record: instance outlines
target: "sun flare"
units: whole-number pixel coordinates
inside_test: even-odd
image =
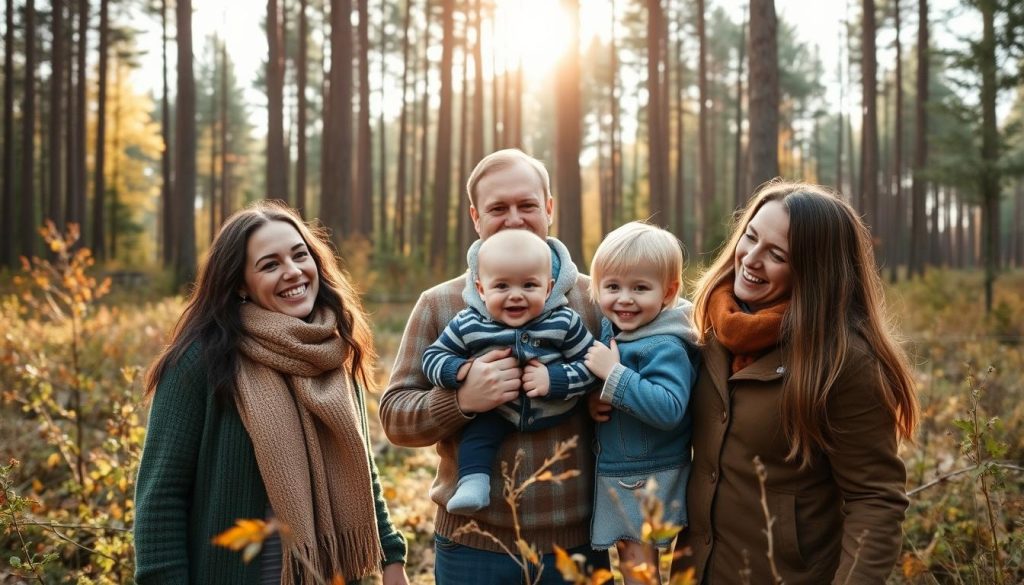
[[[520,64],[527,79],[537,80],[546,77],[569,47],[570,19],[557,0],[498,0],[495,16],[494,45],[495,67],[498,72],[513,69]]]

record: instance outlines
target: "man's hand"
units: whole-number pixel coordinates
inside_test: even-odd
[[[610,414],[613,409],[612,405],[600,399],[600,393],[595,391],[588,394],[588,399],[587,403],[589,414],[595,422],[607,422],[610,418]]]
[[[382,581],[383,585],[408,585],[409,583],[404,564],[400,563],[395,563],[384,566],[383,570]]]
[[[610,347],[604,345],[597,340],[589,349],[585,359],[585,365],[594,375],[602,380],[607,380],[615,365],[619,363],[619,353],[616,342],[613,338],[610,342]]]
[[[536,359],[531,359],[523,370],[522,386],[529,397],[533,398],[546,396],[549,392],[550,388],[550,381],[547,367]]]
[[[475,359],[471,364],[464,381],[456,393],[457,404],[463,413],[487,412],[518,397],[521,384],[522,371],[516,358],[512,356],[511,347],[491,351]]]

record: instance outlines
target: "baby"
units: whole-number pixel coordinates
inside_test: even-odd
[[[552,252],[548,244],[532,232],[508,228],[472,245],[467,255],[470,268],[463,296],[469,306],[454,317],[440,336],[423,354],[423,371],[433,385],[450,390],[457,390],[469,370],[473,358],[495,349],[509,348],[522,366],[522,391],[519,397],[488,412],[479,414],[464,428],[458,450],[458,482],[456,491],[446,505],[451,514],[468,514],[489,506],[492,465],[501,442],[512,431],[536,431],[555,426],[570,416],[579,399],[593,384],[594,378],[582,361],[594,340],[577,313],[567,307],[566,294],[576,281],[576,268],[570,263],[561,264],[557,281],[552,278]]]

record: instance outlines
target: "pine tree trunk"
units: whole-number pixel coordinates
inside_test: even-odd
[[[175,210],[173,198],[171,155],[171,139],[168,70],[167,46],[168,42],[167,27],[167,0],[161,0],[161,45],[162,67],[161,122],[162,151],[161,156],[161,236],[162,266],[171,267],[174,258]],[[69,206],[68,212],[70,221],[71,210]],[[69,175],[73,174],[69,166]]]
[[[322,210],[321,214],[326,224],[332,231],[335,244],[339,245],[348,234],[351,226],[352,217],[349,199],[351,195],[352,145],[352,66],[352,45],[351,4],[349,0],[330,0],[330,25],[331,58],[328,100],[324,111],[326,134],[323,140],[324,150],[321,164],[325,169],[321,200]]]
[[[457,209],[455,220],[458,237],[452,255],[450,265],[455,266],[461,264],[460,258],[471,243],[473,230],[468,208],[468,199],[462,195],[462,191],[467,181],[468,173],[468,158],[470,154],[469,113],[471,106],[469,98],[469,68],[468,64],[470,53],[468,37],[469,27],[467,22],[463,24],[461,43],[462,63],[460,104],[459,145],[457,182],[454,189]]]
[[[663,110],[662,103],[663,98],[661,74],[661,38],[663,13],[660,0],[647,0],[647,78],[648,100],[647,106],[649,203],[648,215],[657,223],[664,224],[668,221],[668,203],[666,195],[667,180],[666,180],[668,147],[663,142],[664,135],[663,128],[668,121],[662,117]]]
[[[699,179],[697,192],[694,199],[695,232],[693,252],[695,256],[704,253],[706,226],[705,214],[709,211],[714,191],[713,172],[710,147],[709,126],[711,113],[708,107],[710,97],[708,92],[707,43],[705,27],[705,0],[697,0],[697,14],[699,49],[698,62],[698,79],[700,103],[699,107],[698,134]],[[753,132],[751,138],[753,144]]]
[[[893,223],[892,236],[889,251],[889,261],[891,268],[891,281],[895,282],[898,277],[897,267],[905,261],[905,249],[903,235],[906,231],[906,204],[903,197],[902,180],[903,162],[902,158],[903,150],[903,115],[902,60],[901,27],[901,12],[899,0],[893,0],[894,23],[895,33],[895,91],[895,119],[893,157],[893,171],[895,203],[895,213],[889,215]]]
[[[863,0],[861,56],[863,109],[861,145],[861,196],[865,221],[874,234],[879,234],[878,195],[878,134],[875,36],[876,32],[875,19],[875,0]]]
[[[747,21],[745,13],[741,29],[741,39],[737,63],[735,103],[736,112],[735,117],[734,167],[734,209],[740,209],[746,199],[746,190],[743,179],[745,175],[743,161],[743,109],[742,105],[744,64],[746,56],[745,51],[747,43]]]
[[[190,0],[179,0],[177,4],[177,73],[175,153],[175,174],[176,232],[174,236],[177,249],[175,256],[175,284],[178,289],[194,280],[196,265],[195,219],[194,206],[196,187],[196,158],[195,83],[193,73],[192,30],[192,6]]]
[[[999,206],[1000,193],[999,138],[996,115],[996,107],[998,87],[997,82],[996,44],[994,19],[996,8],[996,0],[979,0],[983,26],[982,42],[977,46],[981,79],[982,135],[981,158],[982,164],[979,189],[982,201],[982,251],[985,273],[985,312],[991,312],[993,301],[993,289],[999,265],[999,233],[1000,229]]]
[[[14,188],[15,177],[14,170],[14,120],[13,116],[14,104],[13,86],[14,76],[13,56],[15,51],[14,40],[14,0],[6,0],[4,48],[5,55],[4,68],[3,156],[3,172],[0,196],[0,266],[12,267],[16,265],[14,245],[14,227],[15,223],[14,204],[15,195]]]
[[[100,0],[100,18],[98,60],[98,78],[97,123],[96,130],[92,227],[92,245],[93,253],[98,260],[106,259],[106,239],[104,227],[105,219],[106,192],[105,173],[106,151],[105,145],[108,68],[109,26],[109,0]]]
[[[296,57],[297,97],[297,153],[295,187],[295,207],[301,215],[305,216],[307,212],[307,138],[308,116],[307,90],[308,78],[308,52],[309,28],[307,8],[308,0],[300,0],[299,6],[298,41],[298,53]]]
[[[485,123],[484,97],[483,58],[482,44],[481,40],[483,31],[482,10],[482,0],[474,0],[474,23],[476,35],[473,49],[474,71],[473,114],[473,132],[470,169],[474,166],[484,157]],[[464,189],[466,185],[462,184],[459,189]]]
[[[556,127],[555,138],[556,178],[559,203],[563,212],[556,214],[558,221],[558,237],[566,246],[573,260],[579,265],[583,262],[582,241],[581,179],[579,161],[581,142],[581,132],[579,42],[579,0],[562,0],[562,5],[568,17],[569,29],[566,33],[568,37],[567,46],[557,70],[555,93],[555,109]]]
[[[438,274],[446,273],[449,220],[451,168],[452,101],[452,70],[454,47],[454,0],[442,0],[442,56],[440,72],[440,96],[435,150],[434,183],[431,219],[430,260],[431,266]]]
[[[928,32],[928,0],[919,0],[919,17],[917,47],[917,68],[916,77],[914,159],[913,179],[911,199],[912,211],[911,240],[909,248],[908,269],[909,276],[923,276],[926,253],[925,247],[926,241],[925,195],[927,191],[927,184],[924,174],[928,159],[927,126],[928,122],[926,105],[928,101],[929,62],[930,58]],[[963,242],[958,237],[958,243]]]
[[[425,251],[425,244],[427,229],[426,223],[427,195],[429,191],[429,160],[430,112],[429,108],[430,82],[430,66],[429,49],[431,41],[430,24],[433,0],[425,0],[423,59],[422,79],[424,88],[421,94],[420,134],[419,187],[416,193],[416,201],[413,211],[415,222],[413,228],[412,247],[417,250]]]
[[[268,103],[267,108],[268,118],[266,164],[266,195],[271,198],[288,201],[288,190],[284,169],[288,162],[284,144],[283,114],[284,110],[283,99],[284,68],[283,47],[283,33],[280,20],[281,12],[277,0],[267,0],[266,32],[268,43],[268,55],[266,78]]]
[[[408,75],[410,64],[409,52],[410,46],[410,27],[413,4],[411,0],[406,0],[403,19],[402,54],[403,68],[401,82],[402,97],[399,124],[396,189],[396,203],[395,220],[393,230],[396,250],[400,256],[405,254],[407,215],[406,211],[407,189],[407,174],[409,163],[407,159],[407,121],[409,108],[408,99]]]
[[[223,40],[220,47],[220,58],[221,62],[220,71],[220,98],[221,102],[220,113],[221,118],[219,127],[221,135],[220,141],[221,147],[221,158],[220,213],[220,224],[228,218],[234,207],[230,191],[231,159],[232,159],[228,128],[230,123],[228,73],[228,58],[226,44]]]
[[[778,119],[779,105],[779,83],[777,37],[777,19],[773,0],[753,0],[750,7],[750,50],[749,117],[749,155],[750,175],[748,186],[751,191],[759,185],[779,175],[778,145],[779,123]]]
[[[35,133],[35,32],[36,34],[34,0],[26,0],[24,8],[25,13],[24,24],[25,53],[22,116],[22,126],[19,221],[20,247],[20,255],[31,258],[35,253],[36,228],[39,226],[35,216],[35,206],[36,202],[34,177],[35,173],[34,141]]]
[[[357,0],[358,24],[357,28],[359,91],[359,110],[357,126],[357,166],[356,189],[352,195],[353,233],[368,237],[372,234],[372,218],[373,178],[372,157],[373,153],[370,117],[369,58],[369,19],[368,0]]]
[[[676,115],[677,119],[676,132],[676,153],[674,201],[675,213],[675,234],[688,249],[693,249],[689,241],[690,232],[687,228],[687,220],[689,215],[686,203],[687,199],[685,191],[686,168],[685,151],[686,84],[685,79],[685,61],[683,57],[683,40],[684,36],[680,28],[676,42]],[[678,18],[682,21],[681,13]]]
[[[49,133],[48,139],[50,152],[48,168],[49,184],[49,203],[46,215],[59,227],[63,227],[64,219],[62,207],[63,199],[63,135],[64,69],[65,63],[64,0],[52,0],[52,44],[51,57]]]

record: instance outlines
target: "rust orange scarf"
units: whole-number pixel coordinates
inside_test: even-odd
[[[754,313],[746,313],[739,305],[733,293],[733,282],[727,281],[722,283],[712,291],[709,301],[709,316],[716,338],[733,356],[731,370],[733,374],[745,368],[766,352],[778,345],[783,317],[789,305],[789,299]]]

